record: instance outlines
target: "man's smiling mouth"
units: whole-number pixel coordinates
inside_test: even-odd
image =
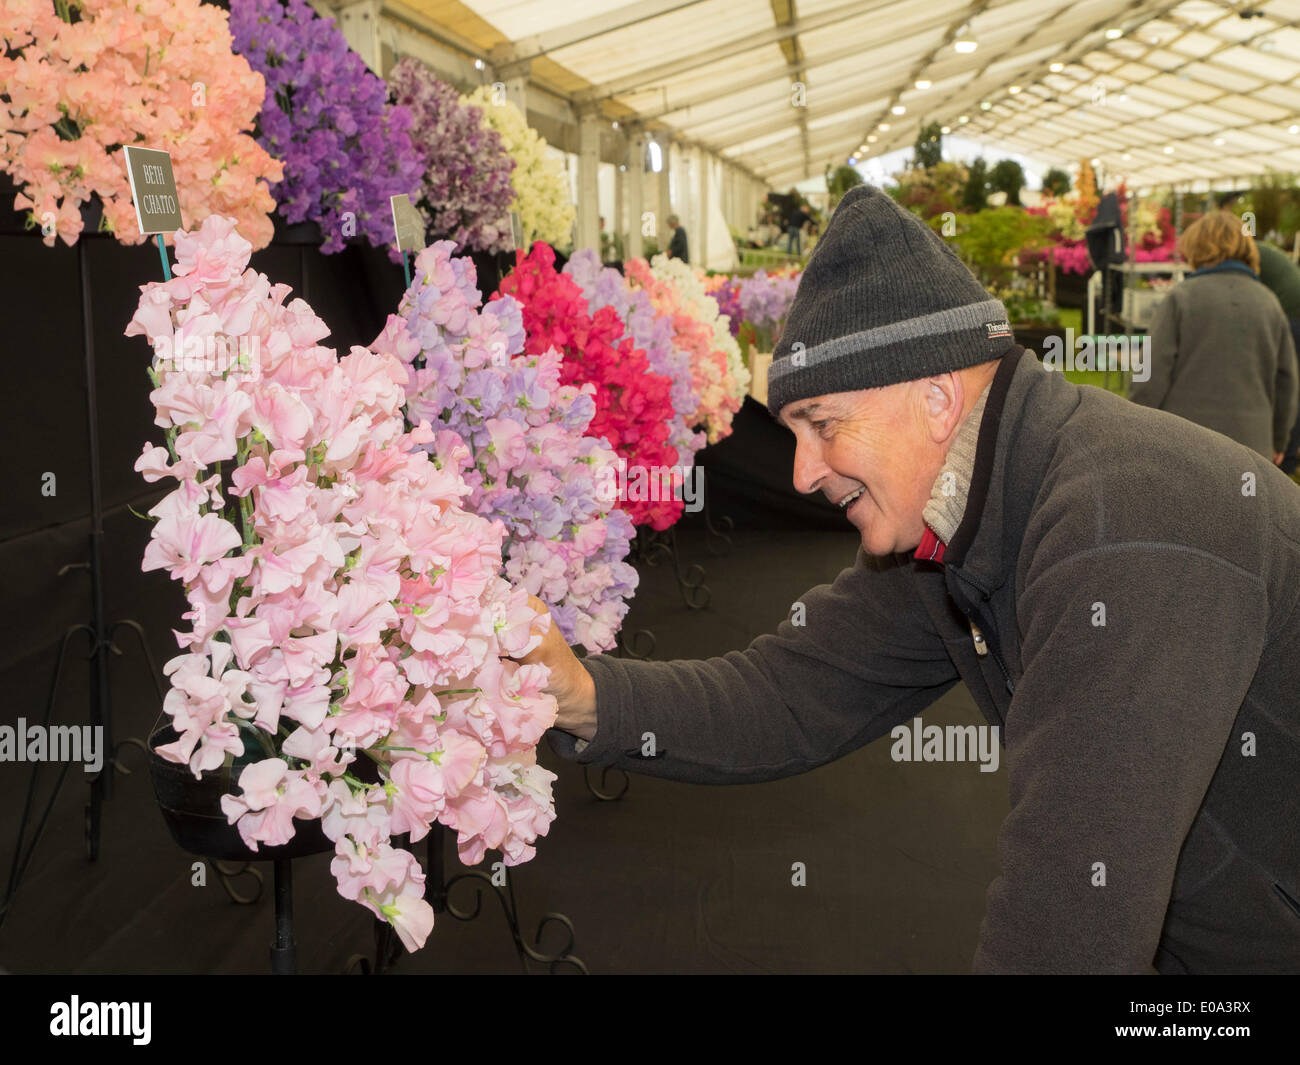
[[[865,491],[865,487],[862,487],[852,492],[839,501],[837,505],[844,511]]]

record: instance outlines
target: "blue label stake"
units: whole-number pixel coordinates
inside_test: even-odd
[[[408,253],[402,250],[401,255],[405,281],[407,290],[411,285],[411,277],[408,259]]]
[[[156,237],[158,247],[165,279],[169,281],[172,279],[172,275],[164,243],[163,236],[160,232]]]

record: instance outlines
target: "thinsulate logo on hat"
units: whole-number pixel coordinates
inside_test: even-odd
[[[1008,321],[1004,320],[1003,321],[986,323],[987,339],[1008,338],[1012,336],[1011,329]]]

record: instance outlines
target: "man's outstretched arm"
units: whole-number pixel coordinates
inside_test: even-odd
[[[774,635],[761,635],[744,650],[705,660],[642,662],[600,655],[578,660],[554,631],[525,661],[542,661],[553,668],[550,689],[561,706],[556,729],[550,733],[552,747],[565,758],[689,782],[718,784],[756,782],[793,775],[827,763],[887,733],[928,706],[956,681],[957,673],[916,596],[908,561],[897,558],[875,559],[860,552],[857,563],[831,583],[806,592]]]

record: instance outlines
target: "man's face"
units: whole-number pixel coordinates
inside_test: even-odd
[[[920,543],[925,527],[922,512],[944,462],[951,418],[946,405],[958,397],[943,397],[925,381],[914,381],[876,389],[826,395],[789,403],[779,417],[796,435],[794,487],[805,495],[819,490],[836,506],[858,493],[844,509],[847,520],[860,531],[863,548],[873,556],[913,551]]]

